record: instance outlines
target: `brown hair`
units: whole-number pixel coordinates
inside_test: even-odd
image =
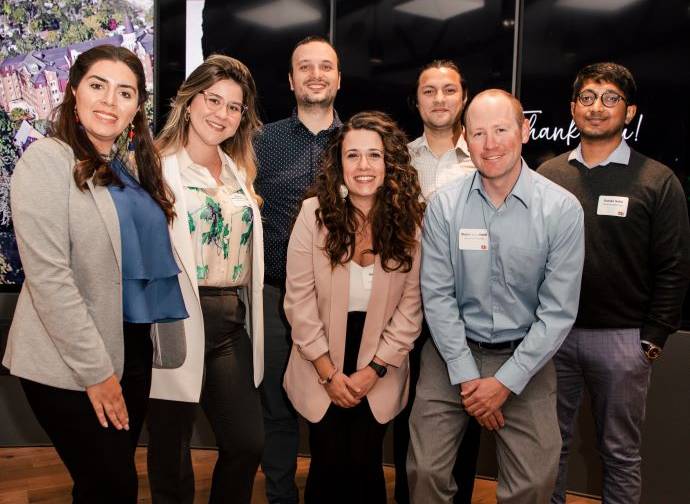
[[[418,244],[417,231],[421,225],[425,206],[421,198],[421,191],[416,170],[412,166],[407,147],[407,138],[394,121],[385,113],[376,111],[366,111],[357,114],[347,121],[331,141],[325,153],[321,169],[315,185],[309,194],[318,196],[319,208],[315,211],[318,226],[325,226],[328,231],[324,252],[329,256],[332,267],[347,263],[353,256],[355,244],[355,234],[359,224],[364,218],[362,212],[353,206],[348,198],[341,198],[339,188],[344,183],[342,164],[342,145],[345,135],[352,130],[368,130],[378,133],[384,145],[385,177],[382,185],[378,189],[369,218],[372,226],[372,253],[380,255],[382,267],[387,271],[401,270],[407,273],[412,267],[413,255]]]
[[[217,54],[210,56],[192,72],[180,87],[171,104],[171,108],[164,126],[156,139],[156,145],[163,156],[178,150],[188,144],[189,124],[185,119],[185,112],[194,98],[201,92],[218,82],[224,80],[232,80],[241,87],[243,95],[243,103],[248,108],[242,115],[239,126],[235,134],[220,144],[220,148],[234,160],[239,170],[245,172],[247,188],[255,199],[261,203],[261,198],[254,192],[253,185],[257,173],[256,160],[253,144],[254,137],[261,124],[256,108],[257,94],[255,83],[249,70],[243,63],[232,57]]]
[[[453,61],[449,59],[438,59],[432,61],[421,67],[417,75],[414,97],[416,101],[416,95],[418,91],[422,74],[427,70],[432,69],[438,69],[447,68],[457,73],[459,77],[462,91],[462,97],[463,105],[467,102],[468,92],[466,81],[457,64]]]
[[[295,52],[300,46],[315,42],[323,43],[331,47],[336,55],[336,59],[337,71],[340,72],[340,58],[338,52],[333,44],[326,38],[322,36],[318,35],[309,35],[296,43],[291,52],[289,62],[289,67],[288,74],[292,76],[293,74],[293,65],[292,60]]]
[[[87,181],[93,177],[93,184],[104,186],[114,184],[122,184],[92,143],[83,127],[79,124],[76,112],[76,97],[74,93],[84,77],[95,63],[105,60],[124,63],[134,74],[137,82],[138,102],[139,108],[132,121],[136,135],[134,157],[140,185],[144,188],[165,213],[167,221],[171,222],[175,216],[174,207],[174,198],[163,179],[160,159],[155,149],[143,106],[148,96],[143,66],[137,56],[126,48],[109,45],[101,45],[92,48],[79,55],[70,69],[69,80],[62,103],[54,111],[49,134],[71,146],[77,163],[74,168],[74,179],[76,184],[82,191],[88,189]]]

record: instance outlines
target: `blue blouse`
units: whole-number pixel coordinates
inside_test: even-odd
[[[173,256],[166,218],[162,210],[146,191],[128,171],[120,159],[114,159],[111,163],[111,168],[125,186],[110,185],[108,189],[114,202],[119,220],[122,252],[123,321],[133,323],[145,323],[166,322],[183,319],[188,317],[177,276],[180,271]]]

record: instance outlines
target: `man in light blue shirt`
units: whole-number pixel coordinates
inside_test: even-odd
[[[519,102],[503,90],[489,90],[478,94],[466,109],[465,130],[470,156],[479,171],[439,190],[426,210],[422,243],[422,290],[425,314],[435,344],[424,347],[416,399],[410,419],[411,438],[407,469],[413,503],[450,503],[456,488],[450,472],[470,415],[475,417],[483,427],[496,432],[499,472],[497,496],[500,503],[547,504],[555,483],[561,443],[556,413],[556,375],[551,359],[568,333],[576,317],[584,253],[583,211],[575,196],[529,169],[521,157],[522,144],[528,140],[529,127]]]

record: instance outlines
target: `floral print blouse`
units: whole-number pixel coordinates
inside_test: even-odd
[[[180,156],[181,176],[187,209],[187,219],[196,261],[197,282],[199,286],[216,287],[233,287],[247,285],[250,279],[253,214],[248,200],[228,166],[224,165],[221,172],[222,185],[218,184],[205,167],[195,164],[189,157],[187,153],[183,151]]]

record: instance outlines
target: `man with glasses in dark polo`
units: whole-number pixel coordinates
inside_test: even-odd
[[[583,391],[586,387],[592,400],[599,450],[603,464],[603,501],[609,504],[634,504],[639,502],[641,493],[641,433],[652,362],[660,356],[667,337],[679,328],[682,304],[690,275],[689,252],[690,232],[685,196],[680,182],[669,168],[631,149],[623,137],[623,129],[636,115],[636,86],[629,69],[614,63],[598,63],[583,68],[575,79],[571,104],[572,117],[581,135],[580,145],[572,151],[544,163],[537,171],[576,195],[583,207],[585,219],[585,259],[578,315],[574,327],[554,358],[558,379],[558,415],[563,442],[557,485],[551,503],[565,503],[568,450]]]

